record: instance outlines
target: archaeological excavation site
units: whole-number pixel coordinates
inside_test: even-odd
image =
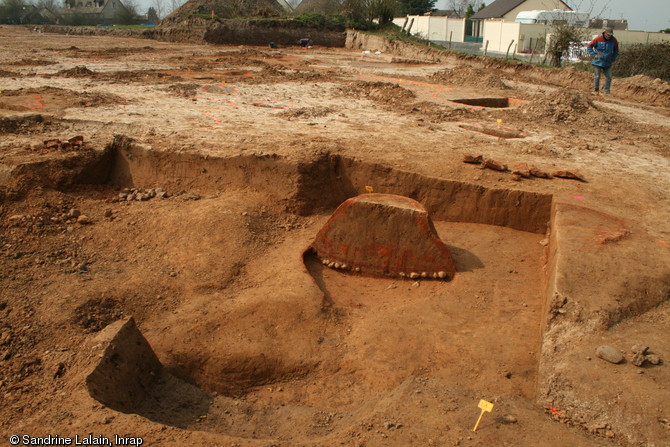
[[[181,36],[178,27],[153,37],[81,34],[0,26],[0,437],[7,446],[11,436],[111,439],[119,436],[161,446],[669,446],[670,420],[670,85],[644,76],[614,79],[611,96],[590,96],[590,74],[412,46],[349,30],[340,46],[314,39],[313,47],[244,45]],[[494,405],[489,413],[479,409],[481,399]]]

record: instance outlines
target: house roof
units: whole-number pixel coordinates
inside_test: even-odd
[[[474,19],[501,18],[510,11],[526,2],[526,0],[496,0],[469,18]],[[569,10],[573,10],[566,4],[562,0],[558,0],[566,6]]]
[[[449,18],[459,18],[460,16],[457,11],[452,9],[448,10],[441,10],[437,9],[439,10],[434,10],[427,14],[425,15],[438,16],[445,16]]]

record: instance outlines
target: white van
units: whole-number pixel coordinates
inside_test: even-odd
[[[589,12],[567,11],[557,9],[555,10],[539,10],[523,11],[518,14],[514,22],[525,24],[538,24],[553,25],[559,23],[563,23],[570,26],[583,27],[587,25],[589,18]]]

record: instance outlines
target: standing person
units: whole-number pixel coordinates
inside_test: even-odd
[[[604,94],[610,94],[610,90],[612,78],[612,65],[616,59],[619,52],[617,39],[613,35],[613,28],[605,28],[602,34],[591,41],[587,46],[589,54],[593,57],[592,64],[594,67],[594,86],[595,94],[598,94],[600,89],[600,77],[604,74],[606,79],[605,81]]]

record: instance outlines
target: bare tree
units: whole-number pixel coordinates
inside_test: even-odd
[[[154,9],[155,12],[159,19],[160,19],[164,18],[165,8],[165,0],[153,0],[151,5]]]
[[[602,18],[605,14],[605,12],[609,9],[610,1],[611,0],[607,0],[601,3],[603,5],[597,8],[595,4],[599,3],[595,0],[567,0],[568,5],[575,11],[588,12],[591,18]]]
[[[482,6],[484,0],[450,0],[447,4],[447,8],[456,12],[459,17],[463,17],[468,9],[468,7],[472,7],[473,10],[476,11]]]

